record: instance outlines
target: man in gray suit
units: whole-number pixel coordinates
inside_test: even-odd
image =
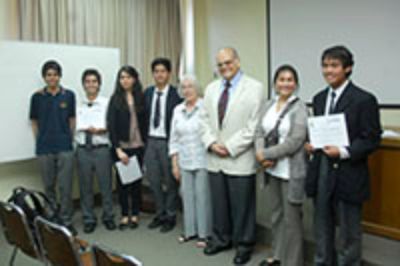
[[[234,264],[244,264],[250,260],[253,247],[255,243],[255,180],[256,164],[253,145],[255,131],[258,120],[259,112],[263,95],[263,88],[261,83],[243,73],[240,69],[240,60],[235,48],[224,48],[219,51],[216,58],[219,73],[223,77],[208,85],[205,92],[204,105],[201,116],[202,130],[202,139],[208,150],[208,168],[210,180],[213,215],[213,228],[212,239],[203,252],[207,255],[213,255],[230,248],[233,244],[237,251],[234,260]]]

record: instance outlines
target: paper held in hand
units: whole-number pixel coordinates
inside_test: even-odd
[[[310,144],[316,149],[320,149],[326,146],[331,146],[344,147],[349,146],[349,140],[347,127],[344,114],[338,114],[322,116],[312,117],[308,118],[308,129],[310,140]]]
[[[77,113],[77,117],[76,126],[77,130],[85,130],[91,127],[93,127],[99,129],[105,129],[106,127],[106,115],[104,111],[98,108],[94,107],[93,106],[90,112],[85,112],[81,109],[83,108],[78,108]]]
[[[126,165],[124,164],[120,161],[116,162],[116,167],[119,174],[121,183],[125,185],[126,184],[132,183],[141,178],[142,178],[143,174],[140,167],[138,160],[136,156],[133,156],[129,158],[129,163]]]

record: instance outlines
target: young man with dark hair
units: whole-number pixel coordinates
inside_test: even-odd
[[[316,150],[310,144],[306,144],[307,151],[312,154],[309,164],[309,170],[306,182],[306,193],[314,199],[315,211],[314,227],[316,244],[314,265],[361,265],[361,244],[362,230],[361,223],[363,202],[369,197],[369,186],[368,157],[379,145],[381,137],[381,129],[378,103],[374,95],[360,88],[349,80],[354,65],[352,53],[345,46],[334,46],[324,51],[321,60],[323,75],[329,87],[315,95],[312,102],[313,112],[315,116],[335,114],[344,114],[350,143],[347,147],[327,146],[322,149]],[[336,217],[339,222],[339,238],[338,255],[335,250],[335,235]]]
[[[166,71],[170,73],[172,70],[172,66],[171,61],[167,58],[157,58],[155,59],[154,59],[151,65],[151,69],[154,74],[155,69],[156,71],[157,66],[162,65],[165,69]]]
[[[148,226],[151,229],[161,227],[161,232],[169,232],[176,226],[176,214],[178,202],[178,184],[172,174],[170,159],[168,153],[168,141],[170,134],[172,116],[175,106],[182,102],[181,98],[178,94],[177,89],[169,83],[171,72],[171,63],[169,59],[165,58],[157,58],[152,62],[151,67],[155,85],[148,88],[145,92],[146,128],[148,132],[144,162],[150,182],[150,186],[153,192],[156,203],[156,216]],[[166,190],[162,189],[165,185]]]
[[[58,206],[55,186],[57,182],[60,194],[60,219],[62,223],[70,229],[72,233],[76,234],[76,231],[72,225],[72,217],[73,211],[71,194],[72,190],[73,164],[74,160],[72,142],[75,123],[75,96],[72,91],[64,88],[60,85],[60,81],[62,74],[62,67],[55,61],[51,60],[46,62],[42,68],[42,75],[46,85],[44,88],[34,93],[31,98],[30,113],[30,117],[32,128],[36,141],[36,152],[40,166],[41,172],[46,194],[54,207]]]
[[[101,75],[96,69],[86,69],[82,76],[82,82],[85,93],[85,97],[77,110],[77,123],[76,134],[77,150],[76,152],[77,158],[80,188],[80,199],[84,225],[84,233],[93,233],[97,225],[96,216],[94,211],[93,188],[93,174],[96,174],[102,198],[103,212],[102,220],[107,230],[113,230],[117,228],[114,222],[112,195],[112,174],[111,165],[112,165],[108,135],[106,128],[106,116],[108,104],[108,98],[99,95],[101,84]]]

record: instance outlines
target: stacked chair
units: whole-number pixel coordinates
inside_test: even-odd
[[[10,245],[14,246],[14,250],[8,265],[13,265],[18,251],[19,250],[31,258],[43,261],[39,244],[37,239],[35,239],[32,230],[29,225],[25,213],[16,204],[10,203],[0,202],[0,218],[5,237],[7,241]]]
[[[16,255],[19,250],[31,258],[46,265],[63,266],[142,266],[142,263],[130,256],[120,254],[98,244],[90,245],[85,241],[73,236],[69,230],[63,226],[51,222],[39,216],[34,220],[34,226],[30,225],[24,212],[16,204],[0,202],[0,218],[5,238],[9,244],[14,247],[9,263],[10,266],[14,265]]]

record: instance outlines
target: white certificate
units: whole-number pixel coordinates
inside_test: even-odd
[[[106,127],[106,115],[104,111],[100,108],[93,107],[89,109],[84,109],[78,108],[77,113],[77,124],[76,126],[77,130],[85,130],[91,127],[98,129],[105,129]]]
[[[335,146],[342,147],[349,146],[348,132],[347,128],[344,113],[338,114],[322,116],[312,117],[308,118],[308,128],[310,140],[310,144],[315,148],[318,149],[322,148],[326,146]]]
[[[120,177],[122,185],[123,184],[128,184],[140,179],[143,175],[137,158],[136,156],[133,156],[129,158],[129,163],[126,165],[124,164],[120,161],[116,162],[116,167]]]

